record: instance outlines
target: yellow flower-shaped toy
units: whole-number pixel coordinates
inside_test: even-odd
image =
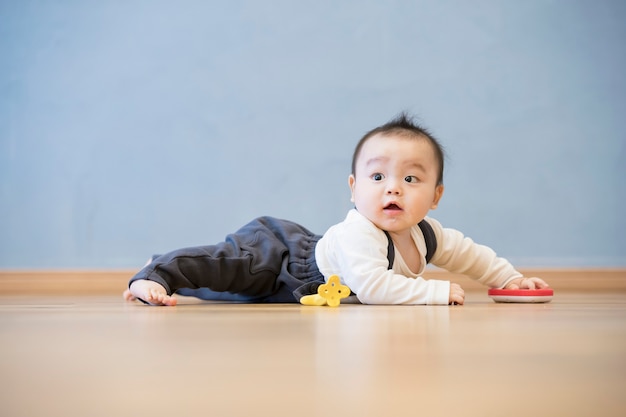
[[[338,276],[336,275],[329,276],[328,283],[322,284],[318,287],[318,294],[314,294],[305,296],[300,299],[300,302],[305,305],[314,306],[320,306],[327,305],[333,307],[340,306],[341,299],[349,297],[351,292],[349,287],[342,285]]]

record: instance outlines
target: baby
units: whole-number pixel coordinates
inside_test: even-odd
[[[427,244],[425,229],[435,236],[436,248],[429,256],[431,264],[452,272],[464,274],[491,288],[526,289],[547,288],[548,284],[541,279],[524,277],[505,259],[500,257],[490,248],[477,244],[457,230],[445,228],[436,220],[427,216],[430,210],[436,209],[443,194],[444,153],[440,144],[427,130],[413,122],[405,113],[393,120],[368,132],[357,145],[352,159],[352,171],[348,179],[354,209],[349,211],[344,221],[329,228],[323,236],[316,235],[299,224],[265,216],[254,220],[218,244],[181,249],[154,258],[132,279],[124,296],[128,300],[138,299],[153,305],[176,305],[175,292],[207,299],[234,299],[252,302],[298,302],[301,296],[311,292],[332,275],[338,275],[363,304],[464,304],[464,290],[457,284],[439,280],[426,280],[421,278],[427,263]]]

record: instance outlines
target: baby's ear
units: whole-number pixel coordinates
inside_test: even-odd
[[[433,203],[430,208],[433,209],[433,210],[437,208],[440,200],[444,192],[444,186],[442,185],[438,185],[435,190],[435,193]]]
[[[350,174],[348,181],[351,192],[351,200],[349,201],[353,202],[355,201],[354,198],[354,192],[355,178],[353,174]]]

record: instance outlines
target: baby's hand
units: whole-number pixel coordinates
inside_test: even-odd
[[[505,286],[505,289],[510,289],[514,290],[519,289],[538,289],[549,288],[549,286],[546,282],[539,278],[535,277],[528,278],[522,277],[523,278],[518,278],[511,281]]]
[[[464,304],[464,291],[459,284],[454,283],[450,283],[450,287],[449,304],[457,304],[461,305]]]

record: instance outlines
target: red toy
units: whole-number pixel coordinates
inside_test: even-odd
[[[545,303],[551,301],[553,296],[553,291],[550,287],[545,289],[515,289],[517,290],[509,289],[492,289],[488,290],[488,294],[495,302],[508,303]]]

